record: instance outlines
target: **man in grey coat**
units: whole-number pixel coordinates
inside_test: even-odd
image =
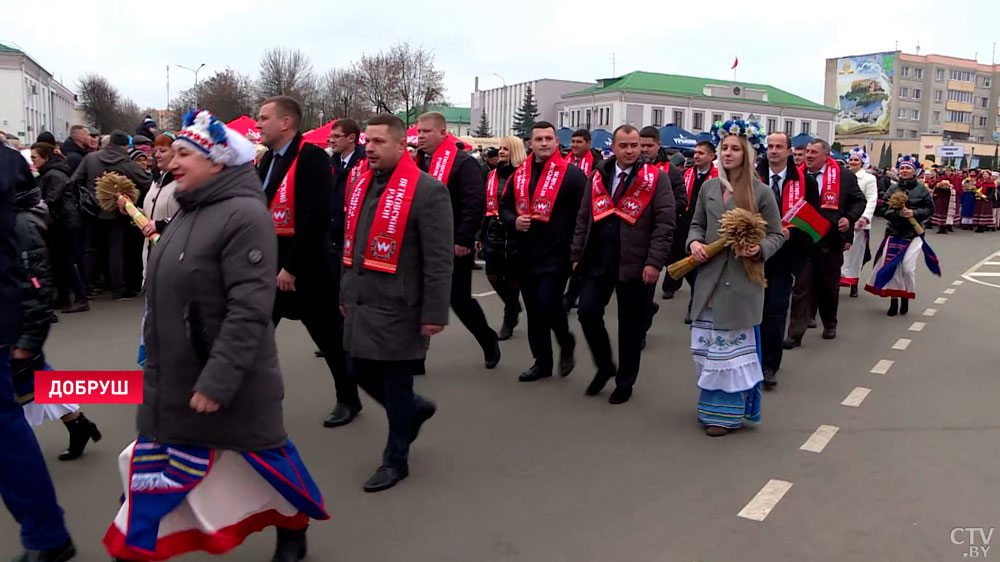
[[[638,372],[646,323],[638,319],[649,319],[656,283],[670,253],[676,214],[670,176],[652,164],[640,158],[640,132],[628,124],[616,128],[613,138],[614,156],[597,167],[591,176],[590,197],[583,197],[578,214],[571,254],[575,273],[582,276],[579,310],[579,319],[598,370],[586,393],[590,396],[598,395],[611,377],[616,377],[616,387],[609,400],[613,405],[629,401]],[[604,312],[613,292],[617,295],[619,326],[619,369],[613,362],[611,345],[604,321]]]
[[[422,424],[435,413],[434,404],[413,393],[413,366],[425,357],[430,337],[442,331],[448,322],[454,254],[453,218],[449,193],[443,184],[424,172],[420,172],[408,158],[405,126],[401,120],[392,115],[379,115],[368,122],[366,148],[371,170],[348,189],[343,271],[340,301],[345,320],[344,347],[351,357],[351,368],[362,389],[386,408],[389,425],[389,435],[381,466],[364,486],[365,491],[375,492],[390,488],[408,475],[408,451]],[[418,178],[404,225],[395,224],[397,238],[382,247],[384,260],[395,260],[394,273],[369,266],[376,244],[383,244],[385,235],[372,230],[383,215],[379,211],[382,196],[386,191],[397,167],[414,167],[409,173]],[[367,185],[362,193],[359,185]]]

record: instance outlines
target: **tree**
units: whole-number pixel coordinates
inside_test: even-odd
[[[122,98],[116,88],[104,77],[97,74],[91,73],[83,76],[78,82],[77,86],[80,102],[87,119],[103,132],[108,133],[118,128],[128,132],[132,131],[142,118],[139,108],[132,100]]]
[[[370,116],[371,111],[363,98],[361,91],[360,78],[354,69],[331,69],[324,75],[320,92],[320,105],[327,117],[350,118],[360,122]]]
[[[400,104],[398,90],[395,85],[399,70],[396,59],[388,54],[380,53],[373,55],[362,55],[361,60],[353,65],[353,70],[358,77],[362,99],[377,113],[393,113]]]
[[[529,138],[531,135],[531,130],[537,120],[539,114],[537,104],[534,98],[531,86],[526,87],[524,99],[522,105],[517,111],[514,116],[512,129],[516,135],[522,138]]]
[[[480,115],[480,119],[476,129],[473,133],[473,137],[482,138],[493,137],[492,133],[486,112],[482,111]]]
[[[293,97],[299,102],[303,113],[302,128],[307,129],[316,126],[318,120],[317,93],[317,83],[311,62],[303,52],[297,49],[274,48],[266,51],[261,58],[259,75],[256,84],[256,92],[260,101],[273,96],[284,95]]]
[[[396,98],[402,106],[407,127],[411,124],[411,120],[425,112],[428,105],[444,101],[443,72],[434,69],[434,55],[420,47],[414,48],[405,42],[393,46],[389,54],[390,59],[397,72],[395,78],[391,83]]]
[[[180,93],[172,103],[173,107],[178,108],[182,114],[195,107],[208,110],[221,120],[227,122],[237,118],[242,115],[252,115],[256,109],[256,103],[253,82],[251,78],[232,69],[228,69],[218,72],[205,80],[198,83],[197,88],[193,87]]]

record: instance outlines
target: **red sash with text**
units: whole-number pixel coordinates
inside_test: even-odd
[[[684,172],[684,181],[686,189],[688,201],[686,210],[690,210],[693,203],[692,198],[693,188],[696,177],[697,167],[693,166]],[[712,164],[708,174],[708,179],[718,178],[718,169]]]
[[[589,149],[582,158],[577,158],[571,150],[567,156],[567,163],[576,166],[582,170],[585,175],[589,175],[593,167],[593,160],[594,162],[593,154]]]
[[[270,210],[277,236],[289,236],[295,234],[294,208],[295,175],[297,170],[297,163],[303,147],[307,141],[303,139],[300,144],[296,156],[276,192],[270,206]],[[278,157],[276,152],[273,157]]]
[[[839,210],[840,192],[840,167],[832,158],[828,158],[826,162],[823,178],[823,182],[820,186],[820,200],[822,209],[835,210]],[[798,166],[798,173],[800,178],[804,182],[806,175],[805,165]]]
[[[497,170],[493,169],[488,176],[486,188],[486,211],[485,216],[498,216],[499,204],[499,199],[503,194],[498,194],[499,186],[499,180]]]
[[[457,154],[459,150],[457,146],[458,139],[449,133],[445,138],[432,155],[428,169],[428,173],[443,183],[447,186],[451,170]]]
[[[669,174],[670,166],[670,162],[668,161],[663,161],[655,164],[656,167],[661,170],[665,173]]]
[[[363,174],[368,171],[370,167],[367,158],[361,158],[350,169],[348,177],[347,186],[351,185]]]
[[[544,165],[536,187],[533,200],[529,201],[529,185],[531,178],[531,167],[533,158],[529,158],[514,172],[514,193],[516,209],[518,216],[530,214],[531,218],[543,222],[548,222],[562,183],[565,178],[568,163],[557,150]]]
[[[392,274],[396,272],[409,214],[420,173],[419,169],[411,159],[402,157],[393,172],[383,193],[379,199],[364,253],[363,268]],[[343,259],[343,264],[348,267],[353,267],[355,233],[359,215],[368,189],[373,179],[373,172],[369,170],[363,174],[353,186],[347,201]]]
[[[646,163],[639,170],[635,179],[616,207],[603,184],[603,180],[599,171],[593,174],[592,183],[592,203],[593,217],[595,222],[613,214],[617,215],[630,225],[634,225],[652,199],[659,171],[657,167]]]

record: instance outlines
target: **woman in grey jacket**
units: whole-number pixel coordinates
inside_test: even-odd
[[[269,526],[278,526],[278,544],[273,562],[294,562],[305,556],[305,530],[310,518],[327,519],[320,493],[283,428],[282,407],[283,388],[270,312],[274,299],[277,250],[274,228],[257,174],[249,164],[255,152],[251,143],[204,111],[185,115],[185,126],[174,143],[176,153],[170,167],[177,184],[176,198],[181,208],[149,255],[146,294],[147,315],[143,333],[148,353],[144,368],[143,400],[137,415],[139,438],[118,457],[125,485],[125,501],[103,540],[110,554],[120,561],[160,560],[197,550],[218,554],[238,546],[246,536]]]
[[[692,257],[701,264],[694,290],[691,312],[692,324],[691,347],[701,392],[698,408],[698,418],[709,436],[721,436],[741,427],[744,419],[760,421],[760,391],[763,375],[760,361],[759,326],[762,319],[765,283],[763,265],[784,243],[781,219],[776,200],[770,188],[757,180],[754,171],[755,149],[766,136],[756,123],[728,122],[713,127],[720,154],[719,178],[706,181],[699,194],[687,242]],[[767,222],[766,237],[759,245],[738,253],[729,249],[709,260],[705,246],[719,238],[719,220],[724,213],[737,207],[760,214]]]

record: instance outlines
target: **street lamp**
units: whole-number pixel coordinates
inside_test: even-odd
[[[196,109],[199,104],[199,93],[197,89],[198,81],[198,74],[201,69],[206,65],[203,63],[195,69],[190,68],[182,65],[175,64],[175,66],[189,71],[193,72],[194,76],[195,101]]]
[[[501,131],[505,133],[509,133],[510,129],[510,125],[506,123],[507,101],[507,95],[506,82],[504,78],[500,75],[494,72],[491,73],[491,74],[501,79],[503,86],[502,101],[501,101],[503,108],[501,115],[504,121],[501,127]]]

